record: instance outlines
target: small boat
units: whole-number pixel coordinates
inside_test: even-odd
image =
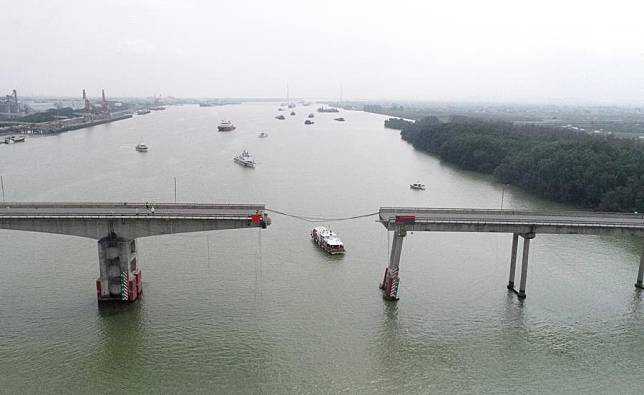
[[[325,113],[336,113],[340,111],[336,108],[332,107],[328,107],[322,106],[317,109],[318,112]]]
[[[25,141],[25,137],[23,136],[17,136],[19,137],[14,137],[14,143],[24,142]]]
[[[147,145],[142,142],[135,147],[136,151],[141,152],[147,152],[148,150],[148,149]]]
[[[336,121],[344,122],[346,120],[342,117],[337,117],[339,118],[334,118],[335,122]]]
[[[152,111],[161,111],[166,110],[166,107],[162,106],[157,106],[153,107],[148,108]]]
[[[412,183],[414,184],[410,184],[410,188],[416,190],[425,190],[426,188],[427,187],[423,184],[419,183]]]
[[[308,119],[306,120],[305,120],[304,124],[307,125],[315,124],[314,123],[314,122]]]
[[[199,103],[199,106],[202,107],[212,107],[215,105],[211,103]]]
[[[219,129],[217,130],[221,132],[228,131],[232,131],[236,129],[236,128],[232,122],[230,121],[221,121],[217,128]]]
[[[314,118],[315,115],[313,113],[309,113],[308,118]]]
[[[150,113],[150,110],[146,108],[144,109],[140,109],[136,111],[137,115],[145,115]]]
[[[283,120],[285,119],[284,115],[281,115],[281,114],[275,117],[275,118],[279,120]]]
[[[291,111],[290,115],[293,116],[297,114],[293,111]]]
[[[245,167],[249,167],[254,168],[255,166],[255,162],[252,156],[245,150],[241,153],[241,154],[235,157],[234,156],[234,161],[239,164]]]
[[[345,253],[345,248],[343,242],[339,239],[335,233],[328,229],[324,227],[319,226],[312,229],[311,233],[311,237],[314,242],[321,248],[332,255]]]
[[[262,133],[259,133],[258,137],[260,138],[264,138],[268,137],[268,134],[264,132],[260,132]]]

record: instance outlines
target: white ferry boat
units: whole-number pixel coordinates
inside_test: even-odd
[[[232,122],[230,121],[221,121],[221,122],[218,126],[218,131],[222,132],[225,131],[232,131],[236,129],[236,128]]]
[[[148,150],[148,149],[147,145],[141,142],[135,147],[136,151],[141,152],[147,152]]]
[[[324,227],[320,226],[312,229],[311,233],[311,237],[314,242],[324,250],[332,255],[345,253],[345,248],[343,242],[339,239],[335,233]]]
[[[235,157],[234,156],[234,161],[239,164],[245,167],[249,167],[254,168],[255,166],[255,162],[253,157],[245,150],[241,153],[241,154]]]

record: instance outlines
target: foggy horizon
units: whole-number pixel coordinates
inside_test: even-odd
[[[79,1],[53,2],[7,0],[0,18],[0,35],[9,38],[1,41],[0,96],[16,88],[21,96],[79,96],[83,88],[94,98],[104,89],[109,97],[147,97],[155,95],[182,97],[285,98],[287,84],[292,97],[361,100],[566,104],[639,105],[644,91],[644,28],[638,22],[643,7],[634,2],[622,1],[601,6],[575,1],[564,4],[549,1],[532,6],[497,0],[484,5],[465,2],[435,3],[404,1],[392,6],[382,2],[313,2],[285,1],[212,4],[204,1],[173,2],[169,1],[112,2],[108,4],[91,4]]]

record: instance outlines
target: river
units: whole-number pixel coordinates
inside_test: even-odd
[[[378,286],[387,263],[388,233],[372,217],[329,224],[346,243],[348,253],[341,258],[325,255],[308,239],[312,224],[274,214],[268,230],[248,229],[144,238],[138,241],[138,262],[143,274],[143,298],[130,305],[98,307],[94,288],[98,270],[96,242],[85,238],[0,230],[0,393],[216,392],[221,393],[571,393],[640,393],[644,350],[644,308],[641,294],[633,288],[643,242],[633,238],[538,234],[532,245],[525,302],[506,290],[512,235],[416,232],[405,237],[400,270],[401,299],[396,303],[383,301]],[[7,201],[174,201],[174,176],[179,202],[265,203],[267,207],[294,214],[340,217],[370,213],[382,206],[499,208],[502,196],[504,208],[556,209],[563,207],[496,183],[489,177],[458,170],[402,142],[397,131],[383,128],[384,116],[344,110],[345,123],[332,120],[339,115],[315,113],[315,125],[303,125],[312,107],[296,107],[297,115],[278,121],[277,103],[248,103],[218,107],[171,106],[165,111],[49,137],[28,139],[26,143],[0,146],[0,166]],[[231,157],[248,148],[258,162],[255,169],[242,168]],[[233,133],[217,133],[216,127],[220,119],[231,119],[238,127]],[[428,184],[426,192],[409,190],[412,181]],[[133,147],[143,140],[151,150],[138,154]],[[269,133],[268,139],[256,138],[260,130]]]

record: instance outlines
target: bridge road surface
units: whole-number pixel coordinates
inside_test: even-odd
[[[379,220],[387,229],[392,230],[403,228],[410,231],[471,232],[502,232],[523,234],[538,233],[561,234],[635,235],[644,236],[644,214],[632,213],[608,213],[577,211],[546,211],[466,209],[441,209],[393,207],[382,207],[379,213]],[[406,220],[400,216],[409,216]]]
[[[39,232],[63,234],[100,239],[112,232],[129,239],[165,234],[254,227],[264,227],[270,224],[270,218],[265,214],[265,205],[255,204],[152,203],[148,206],[144,203],[28,203],[0,203],[0,229],[8,229]]]

